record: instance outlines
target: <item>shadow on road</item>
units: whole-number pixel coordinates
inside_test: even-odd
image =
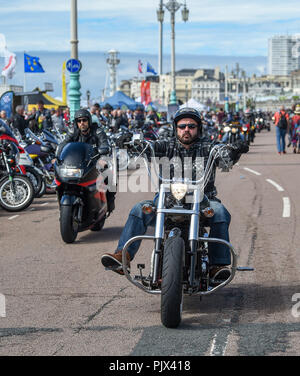
[[[105,228],[105,225],[102,231],[96,232],[89,231],[84,235],[80,237],[76,243],[83,243],[90,244],[109,241],[119,240],[123,227],[116,226],[110,227]]]
[[[296,303],[291,300],[294,294],[300,293],[300,282],[295,285],[281,285],[277,284],[273,286],[266,286],[254,284],[244,284],[228,287],[207,297],[203,297],[202,302],[198,296],[186,296],[184,300],[184,313],[194,315],[186,319],[184,323],[196,323],[203,320],[203,315],[208,314],[206,321],[216,322],[217,316],[228,314],[232,322],[238,322],[241,315],[251,315],[251,320],[255,317],[264,317],[281,312],[286,314],[287,310],[291,312],[292,308]],[[201,313],[201,319],[196,315]],[[291,317],[292,320],[292,312]]]

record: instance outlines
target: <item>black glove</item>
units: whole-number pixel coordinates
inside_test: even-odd
[[[235,143],[234,148],[234,150],[239,153],[241,154],[243,153],[247,153],[249,151],[249,147],[247,143],[248,142],[241,141],[243,140],[239,140]]]

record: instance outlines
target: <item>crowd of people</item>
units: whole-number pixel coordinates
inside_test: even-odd
[[[275,125],[277,150],[279,155],[283,155],[287,153],[287,148],[292,147],[292,153],[300,153],[300,104],[287,109],[283,105],[276,113],[248,109],[244,112],[225,112],[223,108],[216,110],[200,112],[205,127],[216,126],[234,121],[238,121],[240,124],[255,123],[257,117]],[[18,129],[21,135],[24,135],[24,130],[27,126],[34,132],[38,132],[41,128],[50,129],[54,128],[61,133],[66,133],[70,124],[70,108],[46,109],[42,100],[37,103],[37,106],[26,112],[23,105],[18,105],[15,109],[15,114],[8,120],[5,109],[0,112],[0,118],[8,125]],[[108,125],[113,133],[117,133],[121,126],[129,127],[136,126],[150,121],[157,126],[168,121],[166,112],[159,112],[150,106],[146,109],[140,107],[135,110],[125,110],[120,108],[114,109],[108,104],[102,107],[96,103],[87,108],[91,114],[93,123],[100,127]]]

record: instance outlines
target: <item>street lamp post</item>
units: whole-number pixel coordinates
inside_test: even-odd
[[[160,4],[158,9],[157,12],[157,18],[160,25],[159,30],[159,77],[162,73],[163,69],[163,27],[164,15],[163,4],[163,0],[160,0]]]
[[[239,78],[240,68],[238,62],[236,65],[236,112],[239,112]]]
[[[86,92],[87,102],[87,106],[89,109],[90,105],[90,94],[91,94],[90,90],[87,90]]]
[[[246,111],[247,104],[246,97],[246,73],[243,69],[242,73],[243,83],[243,111]]]
[[[175,65],[175,15],[178,10],[183,6],[182,14],[182,18],[184,22],[188,21],[189,14],[189,10],[187,9],[186,2],[186,0],[184,4],[179,3],[175,0],[169,0],[167,4],[165,5],[166,9],[170,12],[171,18],[171,75],[172,89],[170,99],[170,104],[172,105],[177,104],[176,89]]]
[[[73,73],[70,72],[70,77],[69,88],[68,92],[69,98],[70,116],[73,121],[75,113],[80,107],[80,99],[81,95],[80,90],[81,87],[80,82],[80,76],[79,72]],[[71,59],[75,59],[78,60],[78,44],[79,42],[77,36],[77,0],[71,0],[71,42],[70,40],[71,46]]]

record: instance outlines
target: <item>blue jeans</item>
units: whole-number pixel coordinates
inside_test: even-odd
[[[276,128],[276,134],[277,148],[278,152],[282,152],[285,151],[285,138],[287,130],[285,129],[279,128],[277,125]]]
[[[222,138],[222,142],[225,143],[227,143],[229,138],[229,133],[225,133]],[[239,136],[242,141],[246,141],[245,140],[244,134],[240,134]]]
[[[153,201],[147,200],[139,203],[134,206],[131,211],[121,235],[116,252],[122,250],[127,241],[133,237],[145,234],[148,226],[155,227],[156,217],[155,213],[148,214],[144,214],[142,210],[142,206],[147,203],[153,206]],[[222,204],[216,201],[210,201],[210,206],[214,209],[215,214],[212,218],[208,219],[208,224],[210,228],[210,237],[222,239],[229,242],[229,227],[231,219],[230,213],[227,210]],[[217,243],[208,243],[209,257],[211,265],[229,265],[231,262],[231,255],[228,247]],[[140,246],[141,241],[136,241],[129,246],[128,251],[132,261]]]

